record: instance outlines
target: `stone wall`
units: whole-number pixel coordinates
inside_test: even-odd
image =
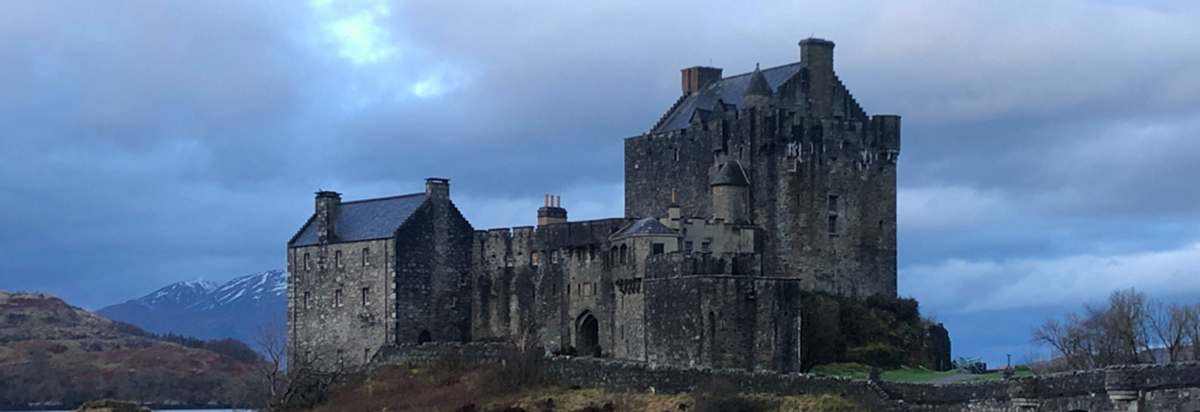
[[[431,198],[418,208],[396,232],[394,238],[395,256],[396,310],[395,343],[416,343],[426,341],[466,341],[471,339],[471,321],[472,297],[470,290],[471,259],[470,254],[474,230],[452,203],[446,198]]]

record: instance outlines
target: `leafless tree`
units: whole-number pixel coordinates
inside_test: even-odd
[[[264,358],[257,371],[262,380],[267,398],[265,402],[267,410],[287,410],[310,407],[324,400],[329,390],[346,376],[345,364],[331,357],[324,351],[313,351],[309,350],[293,354],[288,353],[287,339],[279,329],[268,326],[260,328],[256,342]]]
[[[1187,360],[1192,356],[1184,351],[1195,342],[1191,331],[1195,330],[1194,324],[1197,319],[1195,311],[1196,306],[1173,304],[1168,305],[1157,301],[1152,301],[1148,308],[1149,309],[1147,325],[1155,340],[1165,351],[1166,359],[1155,359],[1159,361],[1175,362]]]
[[[1070,369],[1086,369],[1103,367],[1111,365],[1153,362],[1152,345],[1158,334],[1151,331],[1151,303],[1142,293],[1130,289],[1113,292],[1103,306],[1096,307],[1086,306],[1082,316],[1071,312],[1061,321],[1053,319],[1048,320],[1041,326],[1034,329],[1032,335],[1034,342],[1051,346],[1060,356],[1066,367]]]

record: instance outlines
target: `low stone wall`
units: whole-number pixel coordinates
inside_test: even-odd
[[[1014,378],[1002,381],[944,384],[878,382],[813,376],[806,374],[766,372],[650,364],[631,361],[577,357],[549,356],[546,363],[549,370],[563,385],[633,391],[686,392],[711,381],[722,380],[749,392],[788,394],[838,394],[856,401],[872,411],[977,412],[1044,411],[1073,412],[1200,410],[1200,362],[1188,362],[1163,365],[1128,365],[1093,370]],[[433,364],[449,359],[471,365],[495,364],[501,362],[502,345],[495,343],[428,343],[389,346],[382,349],[372,361],[373,365],[400,364]]]
[[[430,342],[421,344],[414,344],[410,343],[394,345],[388,345],[381,348],[373,358],[371,362],[373,366],[410,364],[417,365],[427,365],[445,361],[462,362],[468,365],[479,365],[499,363],[504,345],[497,343],[478,342],[466,343]]]

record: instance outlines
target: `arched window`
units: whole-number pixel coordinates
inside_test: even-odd
[[[629,261],[628,250],[627,245],[621,245],[620,248],[620,263],[623,264],[627,263]]]

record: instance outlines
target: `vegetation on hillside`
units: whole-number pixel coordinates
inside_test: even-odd
[[[807,371],[818,365],[834,363],[853,363],[876,366],[891,370],[897,369],[903,366],[932,368],[927,331],[934,323],[921,318],[917,301],[906,298],[891,298],[874,296],[864,301],[818,292],[808,292],[803,297],[804,306],[801,333],[802,370]]]
[[[191,405],[209,405],[211,401],[223,405],[254,406],[261,387],[253,370],[257,357],[247,346],[235,341],[212,341],[201,343],[198,348],[165,341],[160,337],[148,334],[135,326],[110,320],[68,304],[53,296],[36,293],[9,293],[0,291],[0,409],[22,408],[31,403],[57,403],[65,407],[73,407],[86,401],[116,397],[160,404]]]

